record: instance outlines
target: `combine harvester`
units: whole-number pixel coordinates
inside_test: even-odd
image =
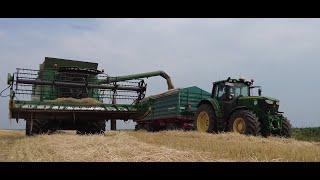
[[[111,129],[115,131],[116,125],[115,120],[141,119],[148,114],[150,105],[147,103],[141,104],[140,101],[144,99],[147,85],[142,78],[146,78],[156,76],[161,76],[167,80],[168,89],[174,89],[169,76],[164,71],[159,71],[123,76],[112,77],[107,75],[102,71],[98,70],[98,64],[96,63],[46,57],[39,70],[23,69],[17,68],[16,72],[12,74],[8,73],[8,85],[10,85],[10,95],[9,108],[10,118],[15,118],[17,122],[21,119],[26,120],[26,135],[30,135],[44,133],[53,132],[57,130],[76,130],[78,134],[90,134],[103,133],[105,130],[105,122],[111,119]],[[118,101],[126,102],[120,104]]]

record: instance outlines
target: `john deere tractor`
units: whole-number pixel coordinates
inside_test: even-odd
[[[248,81],[243,78],[237,79],[233,79],[229,78],[221,81],[214,82],[212,92],[211,98],[205,99],[200,102],[194,117],[194,125],[196,130],[202,132],[211,132],[228,131],[250,135],[261,135],[265,137],[272,135],[287,137],[291,137],[291,125],[287,118],[283,116],[283,112],[279,112],[279,100],[269,97],[261,96],[261,90],[260,86],[253,86],[253,80]],[[254,89],[257,90],[257,95],[253,96]]]

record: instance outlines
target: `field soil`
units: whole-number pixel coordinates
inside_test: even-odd
[[[278,161],[320,161],[320,143],[303,141],[273,137],[267,138],[248,136],[230,133],[213,134],[193,132],[173,131],[165,131],[153,133],[142,131],[109,131],[102,135],[90,135],[84,136],[76,135],[74,131],[61,131],[55,134],[28,137],[24,135],[24,131],[18,130],[0,130],[0,161],[29,161],[36,162],[43,161],[47,162],[58,161],[78,161],[139,162],[154,162],[163,161],[167,162],[208,161]]]

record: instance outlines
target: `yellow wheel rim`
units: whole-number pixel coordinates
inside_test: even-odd
[[[209,127],[209,116],[207,112],[205,111],[201,111],[203,112],[200,112],[197,118],[197,130],[201,132],[207,132],[207,131]]]
[[[243,134],[245,133],[246,127],[245,120],[242,118],[236,118],[233,124],[233,131],[238,133]]]

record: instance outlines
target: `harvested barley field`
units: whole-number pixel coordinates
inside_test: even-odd
[[[273,137],[265,138],[240,135],[231,133],[217,134],[211,134],[194,132],[172,131],[164,131],[155,133],[151,133],[143,131],[109,131],[102,135],[95,135],[83,136],[75,135],[75,131],[62,131],[58,133],[50,135],[42,135],[31,137],[26,137],[23,131],[18,131],[0,130],[0,161],[77,161],[105,161],[116,162],[123,161],[135,162],[164,161],[168,162],[187,161],[320,161],[320,142],[312,142],[300,141],[293,139],[285,139]]]

